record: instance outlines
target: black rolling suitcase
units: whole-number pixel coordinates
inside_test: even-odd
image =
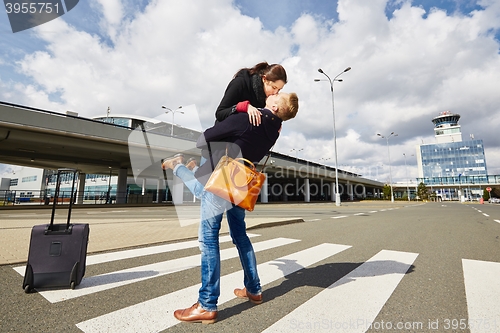
[[[27,294],[35,288],[55,288],[68,287],[73,289],[80,284],[85,272],[89,228],[89,224],[70,224],[71,211],[74,199],[74,190],[75,186],[76,170],[68,169],[59,169],[57,175],[57,179],[50,224],[38,225],[32,228],[27,265],[23,283],[23,288]],[[67,223],[61,224],[55,224],[54,219],[55,211],[59,195],[61,179],[61,175],[69,173],[73,175],[73,180],[67,219]]]

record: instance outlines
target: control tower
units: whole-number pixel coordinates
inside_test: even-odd
[[[437,117],[433,118],[432,121],[435,125],[434,129],[436,141],[436,143],[462,142],[462,138],[461,127],[458,123],[460,116],[459,114],[456,114],[449,111],[445,111],[440,113]]]
[[[449,111],[444,111],[433,119],[436,143],[418,145],[416,153],[418,166],[418,172],[419,178],[426,178],[424,183],[433,185],[442,184],[441,178],[452,177],[458,177],[455,181],[462,177],[467,177],[486,176],[487,172],[483,141],[479,139],[474,139],[472,135],[470,140],[462,141],[461,127],[458,123],[461,116]]]

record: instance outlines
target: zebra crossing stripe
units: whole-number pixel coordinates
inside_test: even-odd
[[[320,327],[332,332],[347,332],[351,333],[366,332],[418,255],[414,253],[383,250],[354,270],[297,308],[268,328],[263,332],[290,332],[306,328]]]
[[[500,272],[500,263],[474,260],[462,259],[463,270],[468,312],[469,317],[468,324],[471,333],[475,333],[500,332]]]
[[[199,266],[201,261],[200,254],[190,256],[131,268],[86,278],[84,278],[79,286],[73,290],[69,289],[49,290],[39,291],[39,294],[46,298],[50,302],[54,303],[71,299],[109,289],[165,275]],[[281,238],[277,238],[259,242],[253,244],[254,250],[256,252],[262,251],[294,243],[300,241],[295,239]],[[225,260],[238,257],[237,248],[233,247],[232,248],[221,250],[221,260]]]
[[[200,285],[198,284],[181,290],[109,313],[77,324],[76,326],[85,333],[119,332],[123,333],[148,332],[159,332],[180,323],[173,315],[174,309],[188,307],[196,301]],[[351,246],[331,244],[323,244],[268,262],[258,265],[258,269],[262,285],[275,281],[287,275],[318,262],[349,248]],[[233,292],[234,288],[242,288],[243,272],[239,271],[234,273],[221,277],[221,294],[219,298],[219,305],[235,298]]]
[[[120,251],[109,253],[99,254],[88,256],[87,261],[87,265],[91,265],[114,261],[120,260],[161,253],[169,252],[191,248],[194,248],[199,246],[198,240],[191,240],[193,241],[188,241],[148,247],[139,249],[135,249]],[[222,243],[232,241],[230,235],[220,236],[219,242]],[[255,234],[248,234],[248,237],[251,238],[259,236]]]
[[[199,245],[198,240],[191,240],[193,241],[188,241],[147,247],[143,248],[134,249],[105,253],[92,255],[88,255],[86,261],[86,266],[133,258],[144,256],[157,254],[198,247]],[[24,265],[12,268],[24,277],[26,267]],[[228,242],[232,240],[230,236],[226,235],[220,237],[219,242],[221,243]],[[257,237],[257,234],[247,234],[249,238]]]

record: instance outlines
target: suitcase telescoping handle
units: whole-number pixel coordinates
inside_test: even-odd
[[[72,187],[70,195],[70,201],[69,205],[67,221],[65,231],[71,233],[70,223],[71,213],[73,203],[74,199],[74,192],[76,177],[77,170],[73,169],[58,169],[56,182],[56,186],[54,196],[50,223],[46,231],[46,232],[50,231],[54,231],[54,219],[56,206],[60,192],[61,174],[66,173],[72,173]]]

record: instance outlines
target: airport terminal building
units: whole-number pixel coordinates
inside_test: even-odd
[[[168,203],[181,204],[195,201],[193,196],[177,177],[173,177],[170,170],[165,173],[161,169],[161,159],[182,152],[187,157],[200,158],[200,151],[194,146],[201,132],[153,119],[127,115],[109,115],[90,119],[81,117],[75,112],[60,113],[7,103],[0,101],[0,136],[4,138],[0,145],[0,163],[23,166],[0,181],[0,201],[4,204],[12,202],[37,202],[47,204],[54,195],[56,182],[56,169],[64,168],[77,170],[76,203]],[[259,197],[259,202],[286,202],[335,201],[335,171],[333,167],[272,151],[264,171],[268,177]],[[339,191],[342,201],[374,197],[380,197],[384,184],[355,173],[338,169]],[[72,174],[65,174],[61,182],[60,195],[68,200],[71,195]],[[260,172],[264,159],[255,165]]]

